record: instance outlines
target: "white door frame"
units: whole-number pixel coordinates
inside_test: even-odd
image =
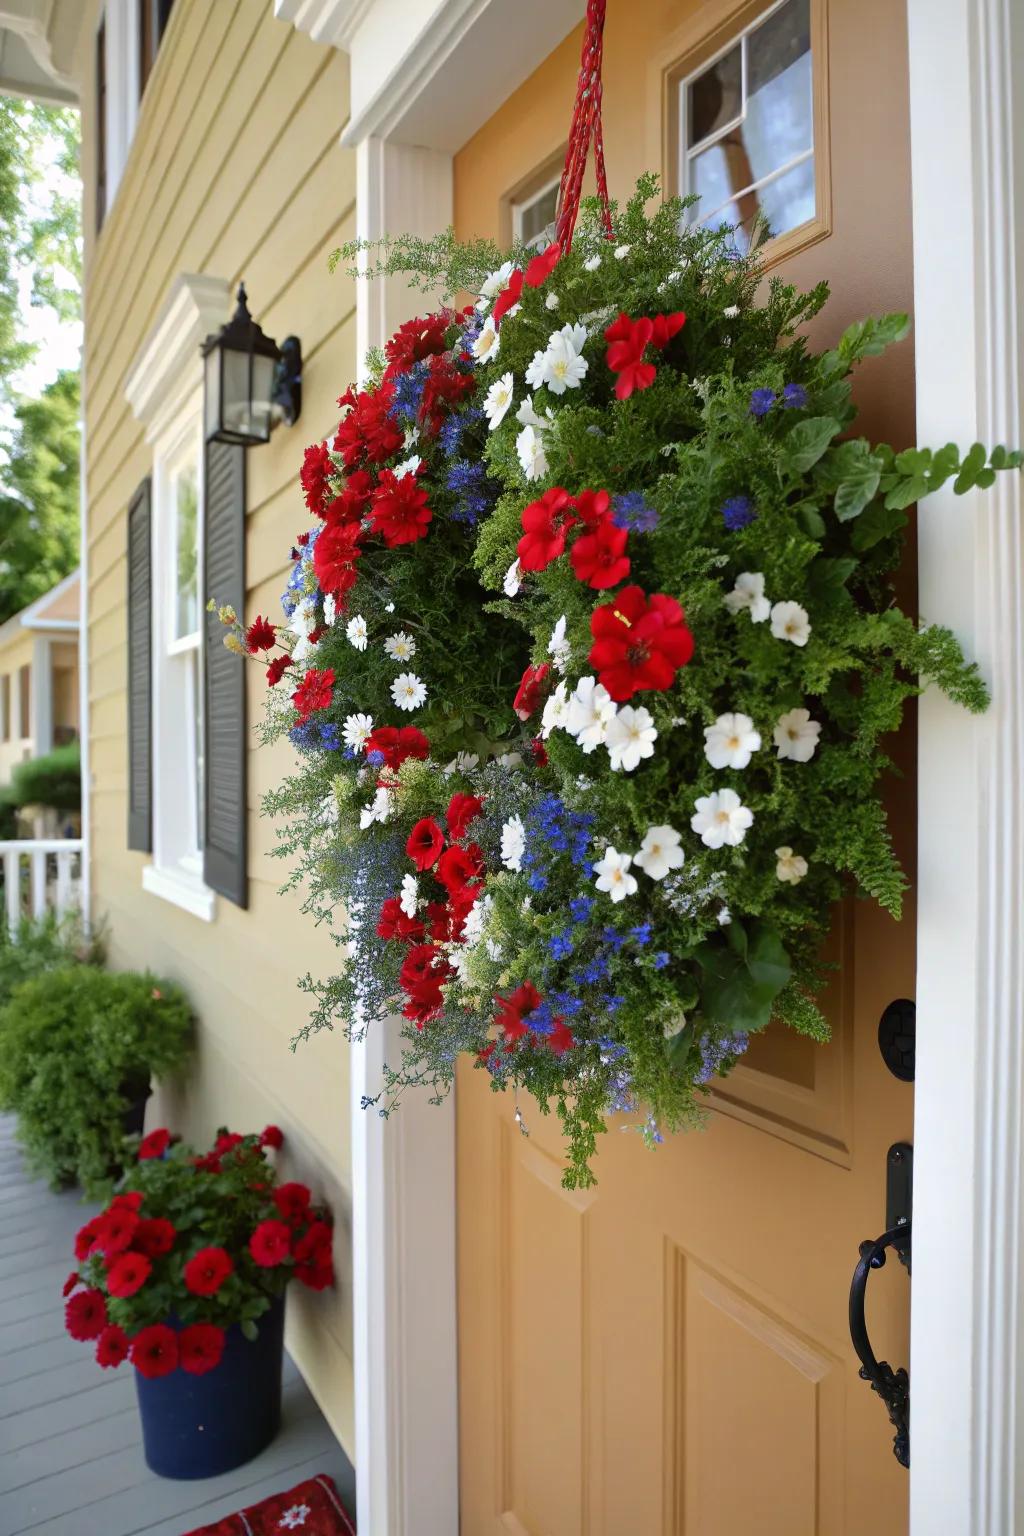
[[[1021,1175],[1024,814],[1024,583],[1021,478],[1003,475],[994,491],[955,500],[948,491],[928,501],[919,522],[921,612],[953,626],[992,684],[994,707],[977,721],[932,694],[921,701],[920,726],[915,1241],[913,1282],[911,1536],[1009,1536],[1024,1515],[1024,1371],[1022,1367],[1024,1185]],[[1017,299],[1024,218],[1024,173],[1012,145],[1024,140],[1024,8],[1013,0],[908,0],[919,441],[1019,442],[1023,330]],[[360,1527],[381,1536],[452,1536],[458,1527],[454,1111],[411,1101],[387,1124],[361,1109],[361,1096],[376,1093],[383,1059],[398,1055],[396,1027],[352,1050],[356,1460]],[[398,228],[429,235],[452,220],[452,155],[583,16],[583,0],[276,0],[274,0],[278,14],[352,55],[352,117],[342,139],[358,152],[358,228],[367,239]],[[360,350],[379,343],[413,310],[417,296],[367,284],[358,294]]]

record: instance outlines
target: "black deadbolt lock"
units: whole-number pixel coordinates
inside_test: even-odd
[[[897,999],[889,1004],[883,1013],[878,1028],[878,1043],[883,1060],[893,1075],[902,1081],[910,1082],[914,1081],[915,1071],[916,1008],[914,1001],[907,999]]]

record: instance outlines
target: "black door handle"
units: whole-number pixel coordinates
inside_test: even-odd
[[[859,1374],[883,1401],[894,1429],[893,1453],[901,1466],[909,1468],[909,1374],[903,1366],[894,1370],[888,1362],[877,1359],[871,1345],[865,1319],[865,1304],[867,1283],[871,1270],[884,1266],[888,1247],[899,1250],[902,1258],[911,1241],[911,1221],[908,1220],[888,1230],[875,1240],[861,1243],[859,1261],[854,1271],[849,1300],[849,1325],[852,1342],[861,1364]]]

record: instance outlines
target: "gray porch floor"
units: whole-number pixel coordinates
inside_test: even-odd
[[[280,1435],[262,1455],[229,1475],[193,1482],[166,1481],[151,1474],[143,1461],[132,1368],[104,1372],[95,1363],[90,1345],[73,1342],[64,1332],[61,1287],[71,1268],[73,1234],[92,1212],[74,1191],[57,1195],[25,1176],[11,1118],[0,1116],[0,1536],[143,1536],[178,1536],[322,1472],[333,1477],[349,1510],[355,1509],[352,1468],[291,1361],[285,1361],[284,1416]]]

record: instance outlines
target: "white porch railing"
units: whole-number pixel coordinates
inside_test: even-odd
[[[60,917],[80,904],[81,861],[83,844],[80,839],[24,839],[0,841],[0,867],[2,871],[4,907],[9,932],[14,936],[23,917],[40,918],[50,909]]]

